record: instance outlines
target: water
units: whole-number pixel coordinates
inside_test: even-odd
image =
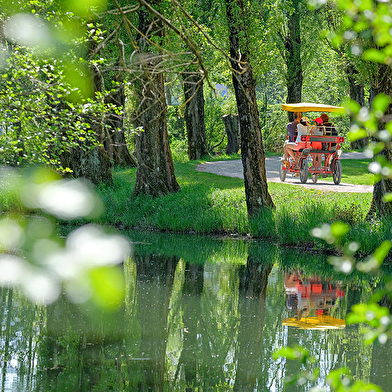
[[[308,391],[315,385],[329,391],[326,376],[330,371],[343,366],[349,368],[355,378],[375,382],[388,391],[392,382],[390,359],[392,346],[389,341],[384,345],[365,346],[362,342],[363,327],[345,325],[344,319],[352,304],[369,299],[372,291],[383,280],[355,274],[348,277],[334,272],[324,257],[278,248],[270,244],[236,239],[221,240],[208,238],[130,233],[134,246],[133,257],[125,262],[123,267],[126,283],[126,300],[120,312],[108,314],[92,307],[71,304],[64,298],[49,306],[33,306],[15,290],[1,288],[0,313],[2,317],[1,344],[2,371],[0,384],[2,391],[297,391]],[[305,367],[297,362],[271,358],[278,347],[299,345],[306,347],[318,361]],[[317,367],[321,370],[317,381],[301,386],[284,386],[285,379],[302,371],[311,371]]]

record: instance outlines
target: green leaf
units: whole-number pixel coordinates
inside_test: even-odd
[[[309,353],[305,348],[298,346],[294,346],[296,347],[284,347],[274,352],[273,357],[274,360],[276,360],[280,357],[284,357],[288,359],[289,360],[300,360],[302,363],[308,357]]]
[[[383,201],[388,203],[391,202],[392,202],[392,193],[388,193],[383,196]]]
[[[363,59],[365,60],[384,64],[387,57],[382,51],[373,48],[365,51],[364,51],[363,55]]]
[[[351,387],[351,391],[354,392],[367,392],[365,391],[372,392],[383,392],[383,390],[378,386],[372,383],[367,383],[363,381],[356,381],[354,385]]]
[[[337,221],[339,222],[334,222],[331,226],[331,234],[336,238],[340,238],[346,234],[349,231],[350,227],[348,224],[341,222]]]
[[[64,9],[72,12],[76,15],[81,16],[87,16],[91,15],[91,10],[95,8],[95,11],[101,11],[106,7],[107,0],[62,0],[62,5]]]
[[[391,102],[391,98],[388,96],[384,94],[378,94],[374,99],[372,105],[373,110],[380,111],[383,113],[385,113],[386,109],[387,109]]]
[[[341,369],[332,370],[327,377],[327,380],[330,385],[336,390],[341,390],[342,383],[342,379],[343,377],[347,377],[351,378],[351,371],[347,368],[339,368]]]
[[[125,290],[124,279],[121,270],[117,267],[102,267],[90,271],[90,277],[93,290],[92,300],[100,307],[110,310],[114,310],[119,308],[124,300]]]
[[[361,105],[357,102],[355,100],[351,100],[347,102],[347,105],[350,112],[354,114],[358,114],[361,108]]]
[[[374,258],[381,264],[387,256],[392,246],[391,241],[387,240],[386,240],[376,249],[373,255]]]
[[[366,130],[365,130],[361,128],[355,131],[349,131],[348,136],[348,137],[351,143],[352,142],[359,139],[364,138],[368,136]]]

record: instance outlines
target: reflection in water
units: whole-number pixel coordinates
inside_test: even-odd
[[[198,335],[200,338],[200,333],[203,328],[200,317],[201,313],[201,307],[200,298],[203,292],[204,270],[204,266],[200,264],[192,264],[186,263],[182,293],[182,302],[183,342],[183,346],[178,363],[175,378],[176,380],[182,367],[183,369],[186,385],[185,391],[192,391],[198,379],[197,375],[198,371],[198,363],[197,358],[200,358],[200,351],[198,347]]]
[[[240,278],[239,297],[239,315],[240,315],[237,341],[236,356],[237,367],[234,387],[234,391],[254,391],[257,386],[258,381],[257,377],[259,366],[259,361],[263,348],[263,331],[265,323],[266,309],[266,294],[268,282],[268,277],[272,269],[271,261],[262,262],[249,255],[246,266],[241,266],[239,273]]]
[[[175,269],[179,259],[175,257],[164,257],[153,255],[150,255],[139,258],[138,263],[138,270],[139,305],[138,309],[139,313],[140,331],[140,361],[142,377],[137,386],[139,391],[163,391],[164,381],[166,344],[168,337],[168,328],[167,326],[170,300],[173,286]]]
[[[287,306],[292,316],[288,318],[283,319],[283,325],[291,326],[306,329],[322,329],[345,328],[345,320],[331,316],[336,313],[339,307],[338,299],[345,296],[345,292],[340,287],[340,283],[335,283],[330,279],[323,279],[316,275],[307,277],[302,271],[291,271],[285,273],[284,278]]]
[[[290,252],[288,260],[295,259],[296,265],[289,264],[281,250],[267,244],[238,241],[201,239],[174,242],[173,237],[161,236],[138,240],[133,258],[125,262],[126,298],[123,309],[116,313],[106,313],[89,305],[70,304],[65,297],[47,307],[30,305],[16,290],[0,289],[0,313],[2,329],[0,333],[2,370],[1,387],[2,391],[210,391],[296,391],[297,387],[284,386],[284,378],[298,372],[302,368],[290,362],[272,360],[272,352],[281,346],[301,344],[317,357],[321,375],[315,384],[304,385],[301,390],[308,391],[314,386],[326,387],[325,377],[332,369],[347,366],[356,377],[375,382],[379,379],[387,382],[389,369],[385,363],[391,353],[392,347],[364,347],[361,343],[361,331],[356,325],[340,329],[300,329],[285,325],[290,318],[295,322],[328,316],[343,321],[352,304],[369,296],[373,285],[357,276],[353,281],[334,272],[320,259],[309,265],[309,256]],[[316,271],[313,265],[324,266]]]

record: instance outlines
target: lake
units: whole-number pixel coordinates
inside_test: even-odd
[[[392,386],[391,343],[368,346],[363,345],[363,326],[345,324],[345,318],[352,305],[368,299],[376,287],[383,283],[382,276],[370,277],[356,272],[347,276],[333,270],[325,256],[289,249],[280,249],[270,243],[234,238],[214,238],[133,232],[128,234],[133,243],[132,257],[123,263],[126,291],[124,305],[119,311],[107,313],[93,306],[72,304],[64,296],[49,306],[33,305],[16,290],[1,288],[1,391],[296,391],[308,391],[317,386],[319,391],[330,391],[326,378],[331,370],[343,367],[350,369],[354,378],[374,382],[388,392]],[[281,347],[297,345],[305,347],[316,360],[307,366],[283,358],[273,359],[273,353]],[[319,375],[315,381],[285,386],[285,380],[303,371],[312,371],[318,367]]]

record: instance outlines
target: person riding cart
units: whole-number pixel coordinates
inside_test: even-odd
[[[336,128],[329,121],[329,116],[324,112],[344,113],[344,109],[340,107],[328,105],[308,103],[298,103],[296,104],[283,104],[282,109],[288,111],[299,113],[308,112],[323,112],[320,116],[313,120],[316,123],[309,129],[309,121],[306,117],[303,125],[298,124],[298,127],[305,126],[306,130],[300,134],[294,142],[285,142],[284,149],[284,154],[279,169],[281,182],[285,181],[287,173],[292,173],[295,177],[299,176],[302,183],[306,183],[308,178],[308,174],[311,174],[313,182],[317,182],[319,175],[326,177],[331,174],[336,185],[340,183],[342,174],[342,170],[340,160],[340,156],[342,152],[339,148],[345,138],[337,136]],[[308,160],[313,165],[309,168]]]

